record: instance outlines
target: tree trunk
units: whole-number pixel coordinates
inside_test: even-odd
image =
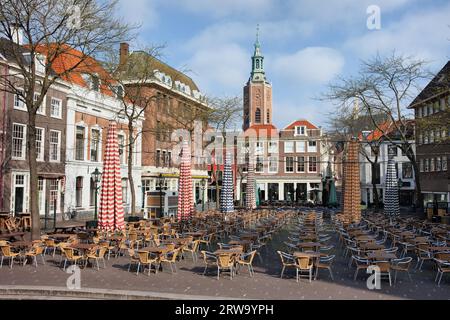
[[[134,185],[133,174],[133,154],[134,148],[133,127],[131,120],[128,126],[129,141],[128,148],[128,159],[127,157],[128,165],[128,178],[130,187],[131,197],[131,205],[130,212],[131,216],[135,216],[136,200],[135,189]]]
[[[31,239],[36,240],[40,238],[40,218],[38,202],[38,177],[36,155],[36,128],[35,124],[36,116],[33,112],[29,112],[29,120],[27,128],[27,146],[28,152],[27,154],[30,172],[30,190],[29,194],[30,200],[29,205],[31,216]]]
[[[415,184],[416,200],[416,209],[423,209],[424,196],[423,195],[421,191],[421,187],[419,169],[417,163],[414,161],[412,164],[414,171]]]

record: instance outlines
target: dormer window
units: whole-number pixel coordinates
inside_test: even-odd
[[[36,54],[35,59],[35,67],[36,73],[39,73],[44,74],[45,72],[45,56],[44,56],[40,54]]]
[[[124,97],[124,90],[122,86],[120,85],[118,85],[114,87],[114,91],[116,95],[116,99],[117,98],[119,99]]]
[[[83,74],[82,76],[84,81],[85,81],[89,89],[95,91],[99,92],[100,90],[100,80],[98,76],[96,75]]]
[[[295,136],[305,136],[306,134],[306,127],[304,126],[295,126],[294,133]]]

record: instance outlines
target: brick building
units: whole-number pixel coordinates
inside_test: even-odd
[[[58,215],[62,212],[64,199],[62,191],[65,172],[66,124],[67,94],[70,86],[59,80],[48,91],[37,113],[36,123],[37,133],[37,168],[39,179],[38,185],[39,189],[39,211],[42,217],[47,211],[53,213],[55,209]],[[4,88],[0,88],[0,94],[1,110],[0,114],[1,136],[1,181],[0,210],[17,214],[29,212],[30,192],[30,179],[28,157],[26,149],[27,141],[27,134],[28,112],[23,99],[18,95],[6,92]],[[13,51],[19,54],[22,63],[26,62],[29,57],[28,51],[19,43],[14,43],[3,38],[0,41],[0,71],[4,77],[17,78],[17,87],[20,88],[21,80],[15,76],[20,73],[18,69],[17,56]],[[36,62],[36,73],[39,81],[39,76],[43,74],[43,65]],[[36,91],[40,90],[38,83]]]
[[[416,143],[417,157],[419,164],[420,178],[421,188],[424,195],[424,202],[450,202],[450,172],[448,169],[448,163],[450,155],[450,145],[449,141],[450,133],[450,60],[425,87],[413,101],[408,108],[414,109],[416,124]]]

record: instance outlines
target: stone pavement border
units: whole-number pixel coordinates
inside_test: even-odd
[[[55,298],[59,297],[63,299],[71,298],[76,299],[94,299],[117,300],[237,300],[229,297],[206,296],[165,293],[140,291],[118,290],[91,288],[84,288],[72,290],[64,287],[42,286],[28,286],[4,285],[0,287],[0,299],[35,299],[32,297],[39,297],[40,300],[44,297]]]

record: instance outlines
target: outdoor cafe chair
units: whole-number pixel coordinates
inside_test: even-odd
[[[190,252],[194,263],[197,261],[197,253],[199,244],[199,240],[194,240],[190,242],[182,249],[183,254],[185,252]]]
[[[399,248],[397,247],[394,247],[390,248],[386,248],[381,250],[384,251],[386,253],[396,254]]]
[[[295,268],[296,266],[295,260],[294,256],[288,253],[280,251],[277,251],[280,257],[282,265],[282,268],[280,278],[283,278],[283,275],[286,268],[291,267]]]
[[[356,267],[355,273],[354,276],[354,281],[356,281],[359,270],[367,270],[367,269],[370,265],[368,259],[358,256],[353,256],[353,260],[355,261]]]
[[[139,261],[139,256],[135,251],[134,249],[130,248],[127,249],[127,250],[130,260],[129,264],[128,265],[128,272],[130,272],[132,264],[133,265],[138,265]]]
[[[402,246],[402,250],[400,254],[401,259],[402,258],[407,256],[406,255],[410,252],[414,252],[415,250],[415,245],[411,243],[407,242],[399,242],[399,246],[400,244]]]
[[[320,253],[321,252],[325,252],[330,251],[334,248],[334,245],[330,245],[328,246],[323,246],[319,248]]]
[[[4,245],[2,246],[1,247],[1,254],[2,252],[0,267],[0,269],[3,265],[4,258],[6,258],[10,260],[10,268],[12,268],[14,261],[15,258],[18,257],[20,258],[20,253],[13,252],[10,245]]]
[[[44,247],[40,245],[36,244],[30,249],[32,250],[27,251],[23,254],[24,260],[24,264],[22,265],[25,265],[27,261],[27,258],[33,258],[33,261],[35,265],[36,268],[37,266],[37,258],[39,255],[42,259],[43,264],[45,265],[45,259],[43,254],[44,250]]]
[[[238,257],[236,261],[238,270],[237,268],[236,272],[239,270],[240,266],[247,266],[250,276],[253,277],[254,275],[253,265],[252,265],[254,257],[257,251],[255,250],[252,251],[248,253],[244,253],[239,256]]]
[[[287,250],[288,252],[292,253],[296,251],[298,251],[298,249],[296,245],[288,242],[284,242],[285,246],[286,244]]]
[[[97,270],[99,270],[99,260],[102,260],[104,268],[106,268],[105,258],[104,257],[108,248],[104,246],[101,246],[101,247],[93,249],[90,253],[89,251],[84,258],[85,260],[85,267],[86,267],[90,259],[96,260]]]
[[[210,249],[211,251],[211,246],[214,235],[215,234],[211,233],[206,235],[201,239],[199,241],[199,246],[201,245],[205,245],[209,251]]]
[[[217,278],[219,281],[221,271],[228,271],[230,274],[230,279],[232,280],[233,279],[234,271],[234,265],[235,259],[233,255],[228,253],[224,253],[226,254],[219,254],[217,257]]]
[[[332,264],[335,258],[335,255],[328,255],[330,256],[320,257],[316,267],[317,267],[316,272],[315,279],[317,279],[318,275],[320,269],[326,269],[329,271],[331,279],[334,280],[331,267],[332,267]]]
[[[160,259],[160,264],[164,263],[168,263],[170,266],[172,274],[173,273],[177,271],[176,264],[177,258],[181,248],[177,248],[179,249],[174,249],[164,254]]]
[[[66,263],[68,262],[77,265],[78,261],[82,261],[80,260],[84,257],[80,255],[76,255],[73,248],[65,247],[63,247],[64,255],[65,256],[63,270],[67,269],[66,268]]]
[[[394,279],[394,284],[396,284],[397,276],[398,271],[402,272],[406,272],[408,275],[410,281],[412,282],[412,279],[409,270],[412,261],[412,257],[406,257],[404,258],[391,260],[391,268],[394,272],[395,270]]]
[[[145,266],[148,266],[149,270],[147,275],[150,275],[151,269],[151,267],[154,263],[155,267],[155,274],[159,273],[158,272],[158,265],[157,267],[158,262],[158,258],[155,256],[151,257],[148,251],[138,251],[139,260],[138,263],[136,275],[138,275],[140,270],[141,264],[143,267],[143,273],[145,270]]]
[[[296,257],[295,261],[296,273],[296,279],[298,283],[299,281],[299,276],[300,278],[302,273],[307,273],[309,277],[309,282],[313,281],[312,280],[313,268],[313,263],[311,258],[307,256],[299,256],[301,257]]]
[[[389,281],[390,286],[392,286],[391,275],[390,271],[391,269],[391,265],[389,261],[375,261],[373,264],[377,266],[379,269],[380,279],[384,278],[383,277],[383,276],[387,276]]]
[[[45,240],[44,238],[45,247],[44,251],[44,255],[47,254],[47,250],[49,249],[53,249],[53,253],[52,255],[54,258],[57,247],[57,243],[56,245],[55,240],[50,238],[46,238]]]
[[[437,265],[437,272],[435,280],[435,282],[438,281],[438,286],[440,286],[441,281],[444,274],[445,273],[450,273],[450,262],[438,259],[435,259],[435,261]]]
[[[416,265],[416,269],[421,270],[424,262],[427,261],[432,261],[433,259],[431,252],[426,248],[426,245],[424,246],[420,244],[416,247],[417,262]]]

